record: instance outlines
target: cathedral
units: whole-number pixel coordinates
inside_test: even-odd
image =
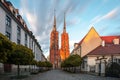
[[[67,31],[66,33],[66,28],[65,15],[64,16],[64,22],[63,33],[61,35],[61,47],[60,51],[61,61],[65,60],[69,55],[70,51],[69,53],[69,37]]]
[[[58,68],[60,60],[59,46],[59,33],[56,29],[56,18],[54,14],[54,23],[52,31],[50,35],[50,61],[53,65],[53,68]]]
[[[66,59],[69,55],[69,37],[67,31],[66,33],[66,28],[65,15],[64,16],[64,20],[63,33],[61,35],[61,49],[59,49],[59,33],[56,28],[56,17],[54,13],[54,23],[53,28],[50,35],[50,61],[53,65],[53,68],[59,68],[60,66],[60,62]]]

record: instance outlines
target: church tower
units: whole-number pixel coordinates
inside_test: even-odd
[[[65,14],[64,15],[64,22],[63,33],[61,35],[61,46],[60,53],[61,61],[66,60],[64,59],[68,58],[69,54],[70,54],[69,49],[69,37],[67,32],[66,31],[66,27]]]
[[[59,50],[59,33],[56,29],[56,20],[55,11],[54,14],[54,23],[53,28],[50,35],[50,62],[53,64],[53,68],[58,68],[59,66],[60,57]]]

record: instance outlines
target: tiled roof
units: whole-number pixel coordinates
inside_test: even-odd
[[[101,39],[105,41],[105,43],[113,43],[113,40],[116,38],[120,38],[120,36],[101,36]]]
[[[104,46],[100,46],[95,49],[89,53],[87,54],[90,55],[109,55],[120,54],[120,45],[116,45],[112,44],[110,45],[106,45],[103,47]]]

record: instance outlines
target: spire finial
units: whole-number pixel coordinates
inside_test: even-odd
[[[65,11],[64,14],[64,25],[63,32],[66,32],[66,23],[65,19],[66,15],[65,17]]]
[[[54,8],[54,30],[56,30],[56,16],[55,12],[56,10]]]

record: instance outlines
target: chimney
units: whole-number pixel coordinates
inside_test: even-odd
[[[113,40],[113,43],[116,45],[120,44],[119,43],[119,39],[117,38]]]
[[[103,48],[105,45],[105,41],[103,39],[102,44]]]
[[[6,1],[2,0],[0,1],[3,3]]]
[[[17,9],[15,9],[16,13],[19,14],[19,10]]]
[[[75,49],[78,45],[78,43],[74,43],[74,47]]]

